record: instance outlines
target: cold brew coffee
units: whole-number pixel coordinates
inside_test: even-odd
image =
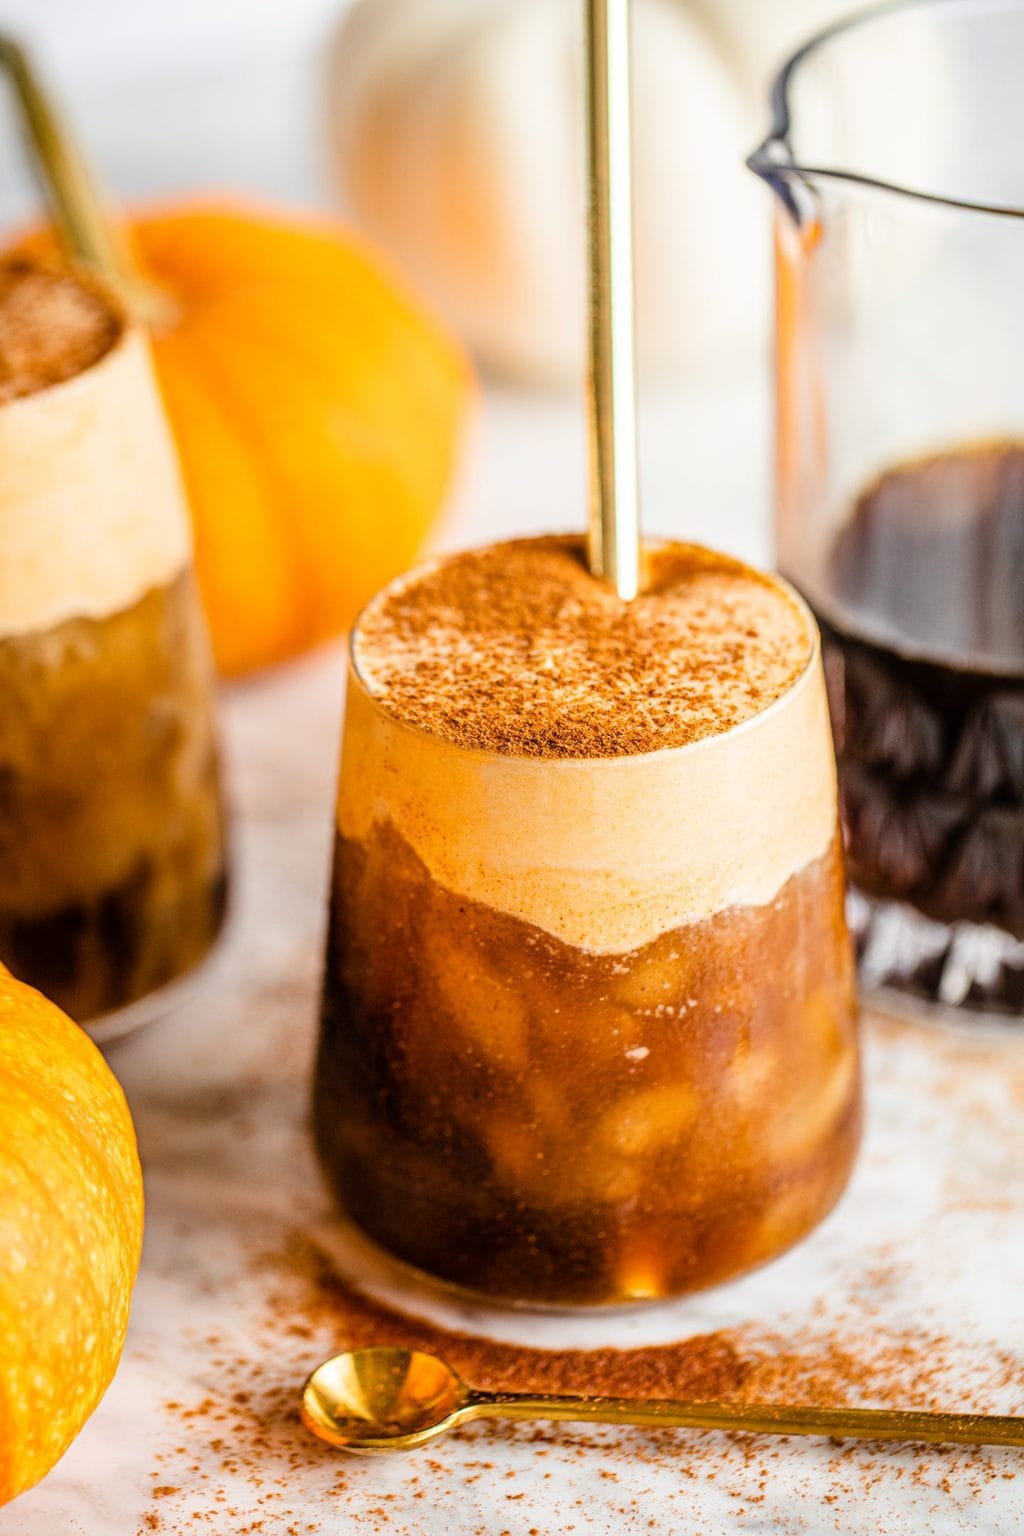
[[[365,1231],[402,1260],[442,1280],[505,1300],[553,1305],[633,1302],[709,1285],[770,1259],[815,1226],[843,1190],[857,1143],[859,1112],[856,1006],[844,908],[834,764],[816,632],[808,611],[784,585],[693,545],[651,546],[644,593],[628,606],[587,572],[580,540],[522,540],[431,562],[387,589],[366,610],[353,635],[314,1120],[321,1159],[340,1201]]]

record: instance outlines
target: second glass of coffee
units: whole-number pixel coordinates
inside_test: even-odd
[[[436,1278],[502,1300],[555,1306],[630,1302],[701,1288],[764,1262],[803,1236],[829,1210],[845,1184],[858,1141],[859,1081],[852,963],[845,923],[834,765],[816,630],[806,607],[782,584],[693,545],[650,546],[645,591],[628,606],[586,571],[580,540],[549,538],[504,544],[430,563],[384,591],[365,612],[353,636],[315,1110],[318,1151],[338,1197],[359,1226],[395,1256]]]
[[[193,572],[190,522],[174,449],[145,338],[105,290],[81,275],[11,259],[0,265],[0,960],[100,1036],[111,1037],[169,1004],[169,986],[197,967],[218,937],[225,906],[226,842],[214,714],[214,669]]]

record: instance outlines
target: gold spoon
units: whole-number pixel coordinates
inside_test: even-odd
[[[798,1407],[770,1404],[737,1404],[484,1391],[468,1384],[442,1359],[426,1352],[397,1348],[366,1348],[340,1354],[319,1365],[302,1390],[302,1420],[315,1435],[337,1448],[357,1453],[404,1451],[426,1443],[458,1425],[482,1418],[561,1420],[740,1431],[771,1434],[1024,1447],[1024,1418],[879,1409]]]

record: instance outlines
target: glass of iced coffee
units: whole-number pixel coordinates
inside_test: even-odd
[[[193,576],[190,527],[175,456],[144,338],[101,287],[78,275],[12,260],[0,267],[0,960],[100,1035],[109,1036],[146,1017],[168,999],[167,987],[202,960],[221,926],[225,894],[225,833],[214,722],[211,656]]]
[[[808,1232],[829,1210],[846,1182],[859,1135],[859,1077],[852,961],[844,918],[835,772],[817,633],[809,611],[786,585],[691,544],[648,544],[643,592],[630,604],[588,573],[581,539],[554,537],[504,543],[425,564],[378,595],[353,632],[314,1117],[320,1157],[341,1204],[371,1238],[409,1265],[445,1282],[504,1301],[551,1306],[629,1303],[704,1287],[765,1262]]]

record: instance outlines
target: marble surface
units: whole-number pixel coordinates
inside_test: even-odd
[[[386,1531],[396,1536],[536,1536],[536,1532],[707,1533],[1012,1533],[1024,1528],[1024,1464],[1019,1453],[661,1433],[477,1427],[420,1455],[383,1462],[342,1458],[307,1437],[296,1417],[297,1390],[309,1368],[343,1342],[327,1308],[310,1306],[291,1256],[300,1237],[331,1253],[339,1269],[408,1310],[519,1342],[562,1347],[663,1342],[721,1328],[772,1334],[782,1348],[848,1350],[866,1371],[864,1401],[880,1396],[898,1357],[908,1398],[930,1405],[1024,1411],[1024,1040],[1010,1032],[970,1035],[871,1020],[867,1032],[868,1120],[864,1152],[848,1195],[812,1239],[762,1272],[704,1297],[600,1319],[475,1313],[410,1286],[336,1223],[318,1178],[306,1128],[343,668],[340,646],[224,693],[224,723],[236,835],[235,907],[229,932],[202,989],[185,1007],[110,1051],[135,1115],[147,1179],[148,1231],[127,1349],[116,1381],[82,1435],[46,1481],[0,1514],[0,1536],[121,1536],[133,1532],[297,1533]],[[707,382],[699,393],[645,401],[645,487],[650,526],[693,532],[748,553],[765,553],[766,420],[762,390],[752,380]],[[484,404],[461,493],[441,537],[451,544],[525,527],[568,526],[582,519],[582,426],[573,404],[490,396]]]

